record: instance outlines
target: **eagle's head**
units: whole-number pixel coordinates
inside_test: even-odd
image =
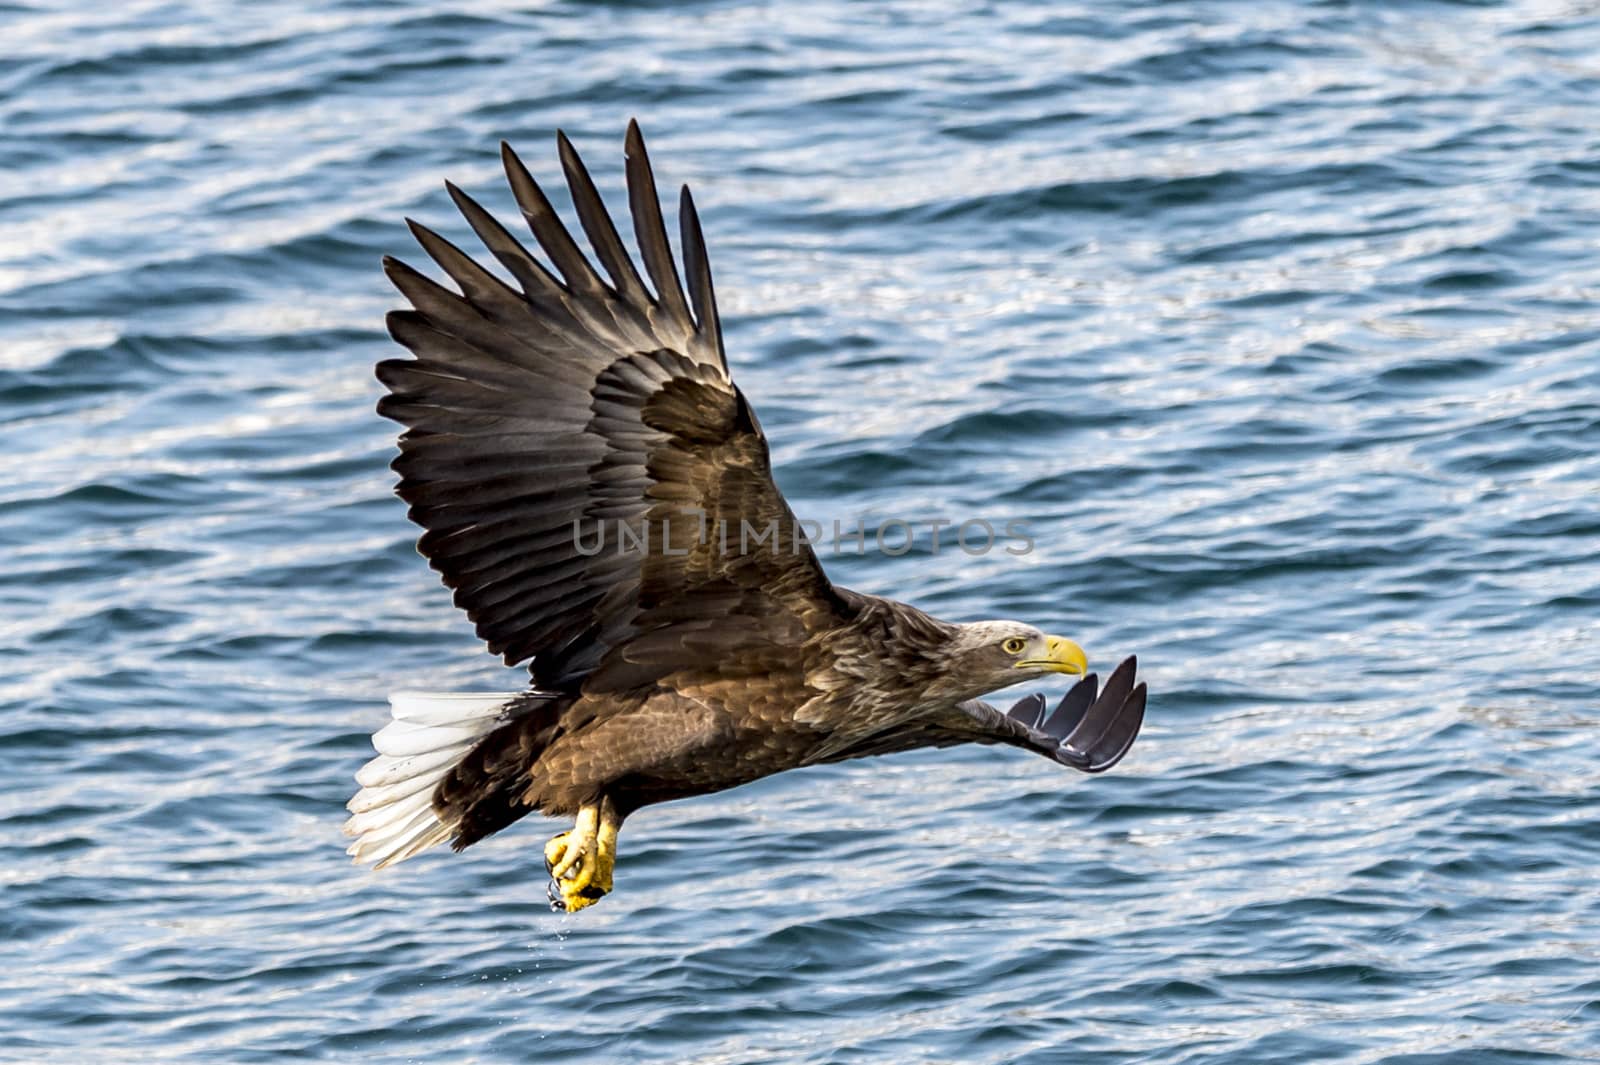
[[[955,625],[944,649],[944,666],[935,694],[961,701],[1054,673],[1080,675],[1088,669],[1086,655],[1078,644],[1066,638],[1047,634],[1035,627],[1018,621],[1000,620]]]

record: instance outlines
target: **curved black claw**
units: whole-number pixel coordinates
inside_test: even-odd
[[[574,909],[570,907],[558,881],[551,879],[547,885],[547,897],[553,912],[564,913],[574,912]],[[607,894],[606,890],[592,884],[579,889],[575,894],[583,899],[596,900],[602,898]]]
[[[1044,750],[1058,761],[1087,773],[1100,773],[1116,765],[1132,746],[1142,725],[1148,689],[1142,681],[1135,686],[1136,658],[1131,655],[1114,670],[1103,690],[1098,690],[1098,676],[1088,673],[1061,699],[1053,713],[1045,716],[1042,697],[1033,694],[1014,705],[1006,714],[1026,727]]]

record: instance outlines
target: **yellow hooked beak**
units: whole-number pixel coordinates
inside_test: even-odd
[[[1017,663],[1015,668],[1026,668],[1072,675],[1081,675],[1087,671],[1087,660],[1084,650],[1076,643],[1063,637],[1050,636],[1046,638],[1047,657],[1022,660]]]

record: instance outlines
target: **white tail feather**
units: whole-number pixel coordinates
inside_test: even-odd
[[[392,721],[372,736],[378,754],[355,775],[362,787],[346,806],[352,813],[343,830],[357,839],[347,850],[356,862],[382,868],[410,857],[448,838],[455,827],[439,822],[432,810],[432,796],[438,784],[480,739],[502,723],[511,704],[521,697],[515,693],[471,693],[449,694],[399,693],[390,696]]]

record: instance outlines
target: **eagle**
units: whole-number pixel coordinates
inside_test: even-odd
[[[1079,644],[1018,620],[947,622],[906,604],[833,585],[774,480],[767,441],[753,408],[730,375],[702,229],[687,186],[678,200],[682,275],[670,244],[643,138],[635,121],[624,138],[627,197],[642,276],[569,138],[557,133],[558,156],[591,257],[584,252],[511,147],[500,146],[510,190],[548,266],[463,190],[446,181],[448,193],[509,282],[427,227],[407,219],[411,232],[454,290],[389,257],[383,268],[410,307],[387,315],[389,334],[413,356],[379,362],[380,414],[404,427],[393,469],[425,555],[492,653],[532,674],[523,692],[391,695],[392,721],[372,736],[377,755],[359,771],[346,829],[355,861],[384,868],[448,840],[457,852],[535,811],[574,823],[543,848],[552,908],[573,913],[611,892],[619,827],[640,807],[732,788],[780,771],[916,749],[971,743],[1019,746],[1088,774],[1116,765],[1138,736],[1147,693],[1129,656],[1100,687]],[[1053,709],[1036,693],[1001,711],[980,696],[1054,674],[1081,676]]]

